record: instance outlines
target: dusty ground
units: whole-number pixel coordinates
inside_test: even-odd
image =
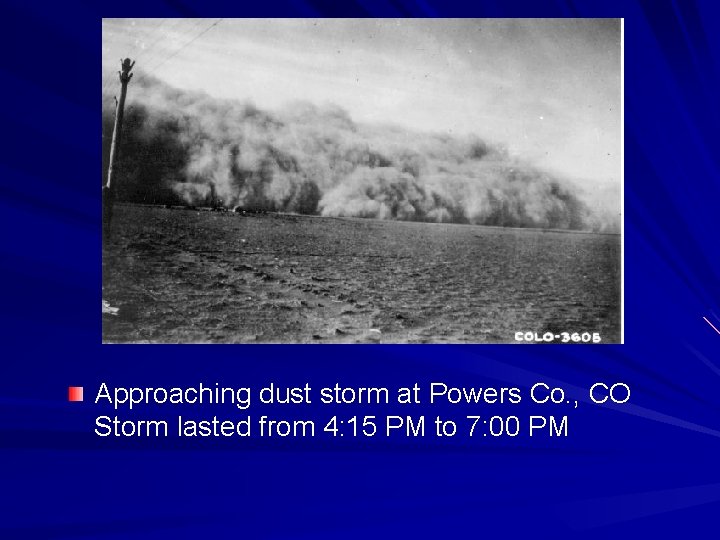
[[[515,331],[600,332],[603,342],[620,341],[620,236],[492,228],[474,226],[280,215],[245,216],[240,214],[122,205],[116,205],[111,238],[106,244],[103,257],[103,298],[120,309],[118,316],[103,315],[104,342],[268,342],[310,343],[347,342],[433,343],[444,342],[513,342]]]

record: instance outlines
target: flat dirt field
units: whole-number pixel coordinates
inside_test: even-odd
[[[118,315],[103,315],[104,342],[177,342],[388,343],[513,343],[515,332],[598,332],[604,343],[620,342],[621,236],[457,225],[270,214],[256,215],[124,205],[115,205],[111,234],[103,250],[103,299],[119,309]]]

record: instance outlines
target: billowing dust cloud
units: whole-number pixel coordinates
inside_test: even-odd
[[[619,231],[618,213],[592,209],[576,186],[513,158],[503,148],[476,138],[412,132],[396,127],[365,125],[354,122],[345,111],[337,107],[296,103],[279,112],[265,112],[246,102],[214,99],[205,94],[178,90],[140,72],[130,85],[124,125],[117,191],[119,200],[160,204],[189,204],[321,215],[507,226],[606,231]],[[104,95],[103,126],[103,152],[106,168],[114,113],[112,98]]]

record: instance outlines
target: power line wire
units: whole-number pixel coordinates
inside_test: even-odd
[[[142,48],[140,52],[136,56],[135,60],[141,57],[156,45],[160,40],[166,36],[164,32],[158,36],[152,43],[152,44]],[[149,34],[159,33],[160,29],[163,27],[167,20],[168,19],[162,19],[159,25],[150,31]]]
[[[197,30],[206,22],[206,19],[197,19],[193,20],[189,27],[183,30],[178,31],[179,36],[175,39],[173,39],[169,45],[173,45],[175,41],[182,43],[189,37],[194,35]],[[179,19],[179,24],[175,25],[175,30],[179,29],[182,25],[185,19]],[[174,47],[170,46],[164,51],[160,52],[166,54],[171,52]],[[154,69],[153,67],[148,69]]]
[[[221,22],[224,18],[220,18],[204,29],[198,34],[185,43],[178,49],[156,65],[147,69],[149,71],[158,69],[177,55]],[[111,77],[102,87],[102,95],[104,95],[113,82],[113,78]],[[155,45],[160,42],[164,35],[154,41],[152,45],[145,50],[151,53]],[[189,30],[193,30],[199,27],[203,20],[201,19],[198,23],[192,26]],[[159,30],[163,23],[161,23],[155,30]],[[182,19],[178,19],[178,21],[182,21]],[[179,26],[179,23],[174,26]]]
[[[135,60],[141,59],[146,60],[145,55],[149,54],[151,57],[154,49],[160,42],[168,37],[171,31],[178,29],[182,25],[183,19],[174,19],[174,24],[171,26],[165,29],[165,31],[161,34],[148,46],[141,52]],[[159,25],[154,31],[159,31],[162,26],[163,25]],[[165,21],[168,19],[162,19]]]
[[[143,57],[145,53],[151,52],[155,45],[160,42],[163,38],[167,37],[167,33],[163,31],[152,43],[152,44],[142,49],[134,58],[137,62],[138,58]],[[101,92],[104,94],[115,81],[115,73],[110,74],[106,73],[103,76],[104,81]],[[159,31],[169,19],[163,18],[157,26],[149,31],[148,34],[153,34]],[[137,50],[142,39],[138,37],[135,41],[133,49]],[[175,27],[179,26],[183,19],[174,19],[175,23]]]
[[[220,18],[202,31],[189,41],[187,42],[164,60],[162,61],[152,69],[156,70],[158,69],[178,54],[216,26],[224,19]]]
[[[134,36],[133,42],[131,48],[131,52],[126,53],[126,57],[128,55],[132,56],[134,51],[138,51],[144,41],[145,36],[148,32],[148,29],[145,27],[140,25],[136,25],[134,21],[130,25],[133,30],[129,30],[125,29],[123,31],[124,34],[129,34],[130,38]],[[164,25],[166,19],[161,19],[160,24],[156,27],[154,31],[156,31]],[[140,55],[142,51],[139,53]]]

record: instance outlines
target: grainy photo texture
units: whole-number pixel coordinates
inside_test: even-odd
[[[103,342],[114,343],[620,343],[622,338],[622,21],[615,19],[104,19],[102,48]]]

